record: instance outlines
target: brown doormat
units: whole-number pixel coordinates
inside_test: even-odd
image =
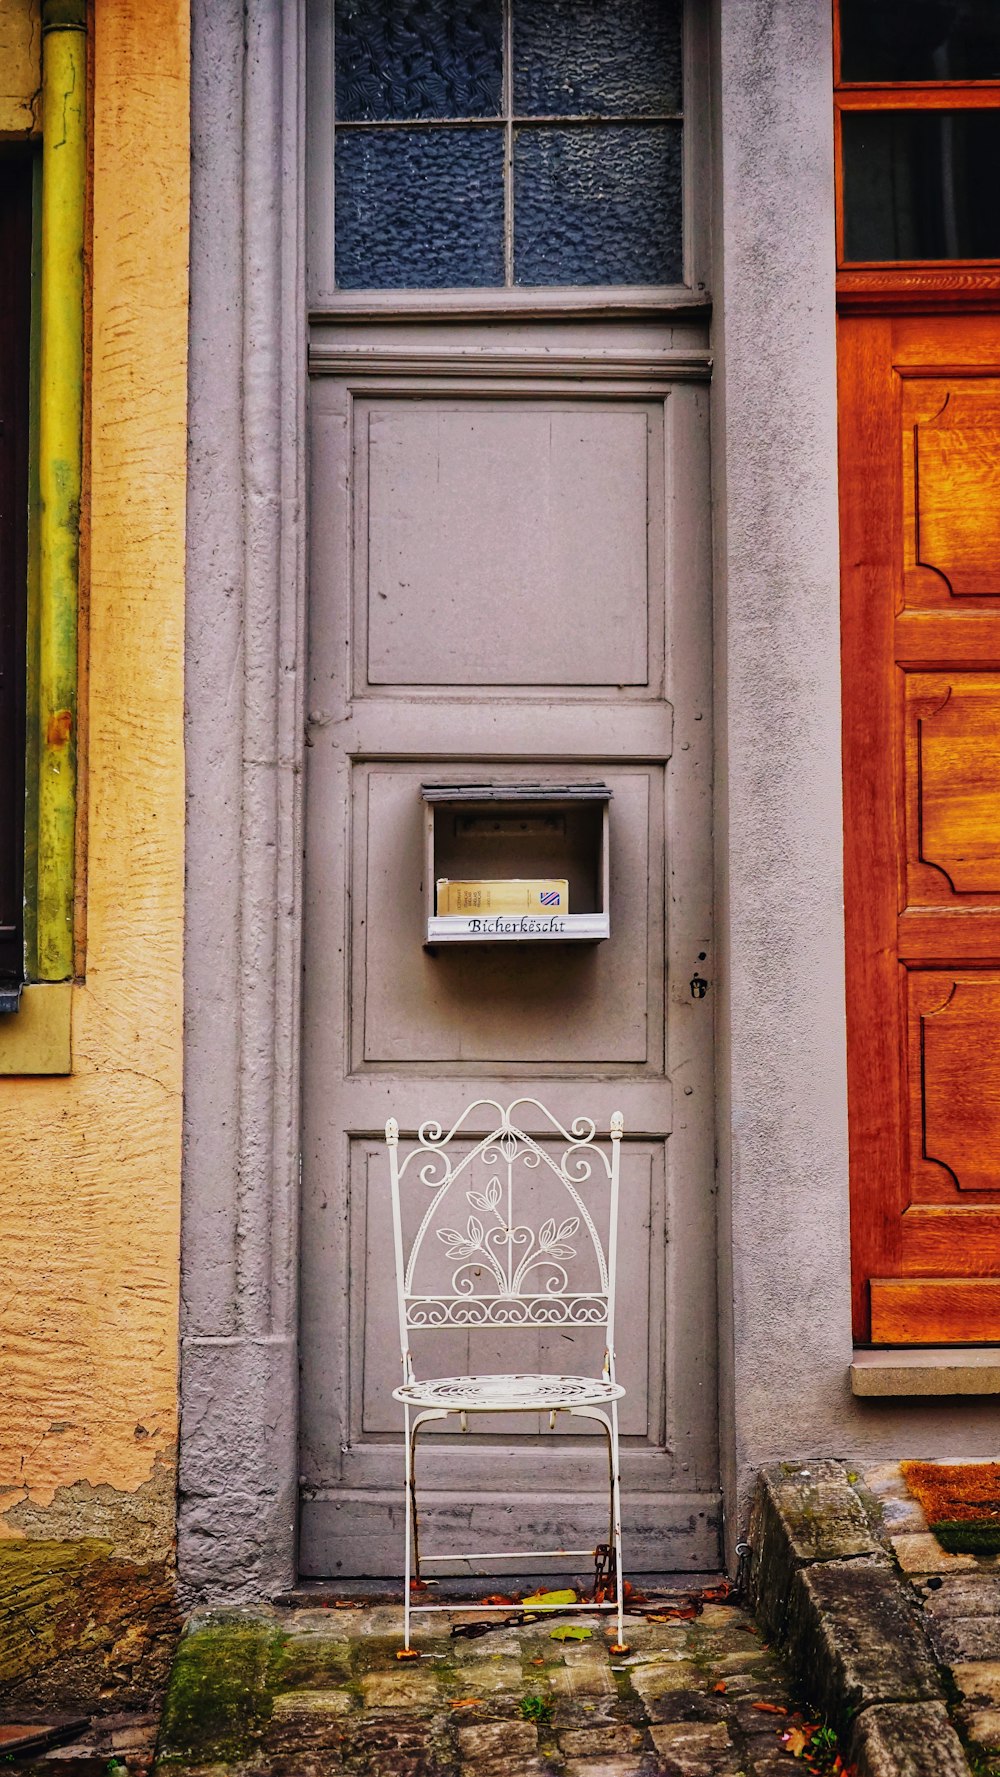
[[[1000,1463],[947,1464],[907,1461],[900,1465],[907,1487],[923,1508],[930,1529],[946,1552],[990,1555],[1000,1553]]]

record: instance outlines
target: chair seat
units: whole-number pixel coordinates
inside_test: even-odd
[[[548,1411],[583,1406],[601,1406],[624,1396],[625,1388],[602,1379],[575,1376],[522,1373],[518,1374],[445,1377],[406,1384],[393,1390],[393,1397],[411,1406],[470,1412],[478,1411],[529,1410]]]

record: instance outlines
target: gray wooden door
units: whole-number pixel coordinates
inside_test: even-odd
[[[619,1373],[629,1392],[623,1411],[625,1559],[634,1571],[711,1567],[718,1555],[711,1026],[711,960],[709,484],[705,337],[697,324],[668,329],[653,319],[441,318],[432,323],[357,314],[314,321],[311,363],[311,584],[302,1244],[302,1574],[397,1574],[401,1560],[402,1462],[387,1173],[380,1133],[389,1113],[408,1131],[429,1115],[448,1123],[472,1096],[538,1094],[563,1121],[585,1111],[606,1130],[613,1109],[625,1112]],[[422,780],[602,780],[610,786],[610,940],[595,944],[425,948]],[[583,1545],[599,1537],[606,1518],[604,1449],[582,1432],[551,1435],[529,1423],[518,1436],[502,1425],[481,1439],[429,1432],[421,1462],[425,1548],[444,1547],[457,1526],[467,1546]],[[518,1369],[538,1361],[508,1334],[456,1356],[456,1368]],[[584,1358],[565,1344],[559,1369],[576,1370]]]

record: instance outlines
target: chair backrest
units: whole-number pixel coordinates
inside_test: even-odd
[[[609,1362],[612,1368],[620,1156],[623,1121],[620,1111],[612,1115],[608,1143],[598,1142],[594,1120],[578,1116],[567,1130],[539,1100],[525,1096],[505,1107],[490,1098],[471,1103],[449,1129],[429,1119],[402,1153],[396,1119],[387,1122],[400,1337],[405,1374],[411,1379],[410,1330],[439,1328],[606,1327]],[[470,1133],[485,1123],[490,1133],[480,1137]],[[527,1134],[524,1124],[529,1123],[540,1133]]]

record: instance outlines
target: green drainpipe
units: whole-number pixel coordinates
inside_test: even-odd
[[[43,112],[39,450],[38,728],[37,861],[37,976],[46,981],[65,980],[73,974],[74,845],[76,801],[77,633],[83,406],[83,258],[86,172],[86,63],[85,0],[43,0],[42,79]]]

